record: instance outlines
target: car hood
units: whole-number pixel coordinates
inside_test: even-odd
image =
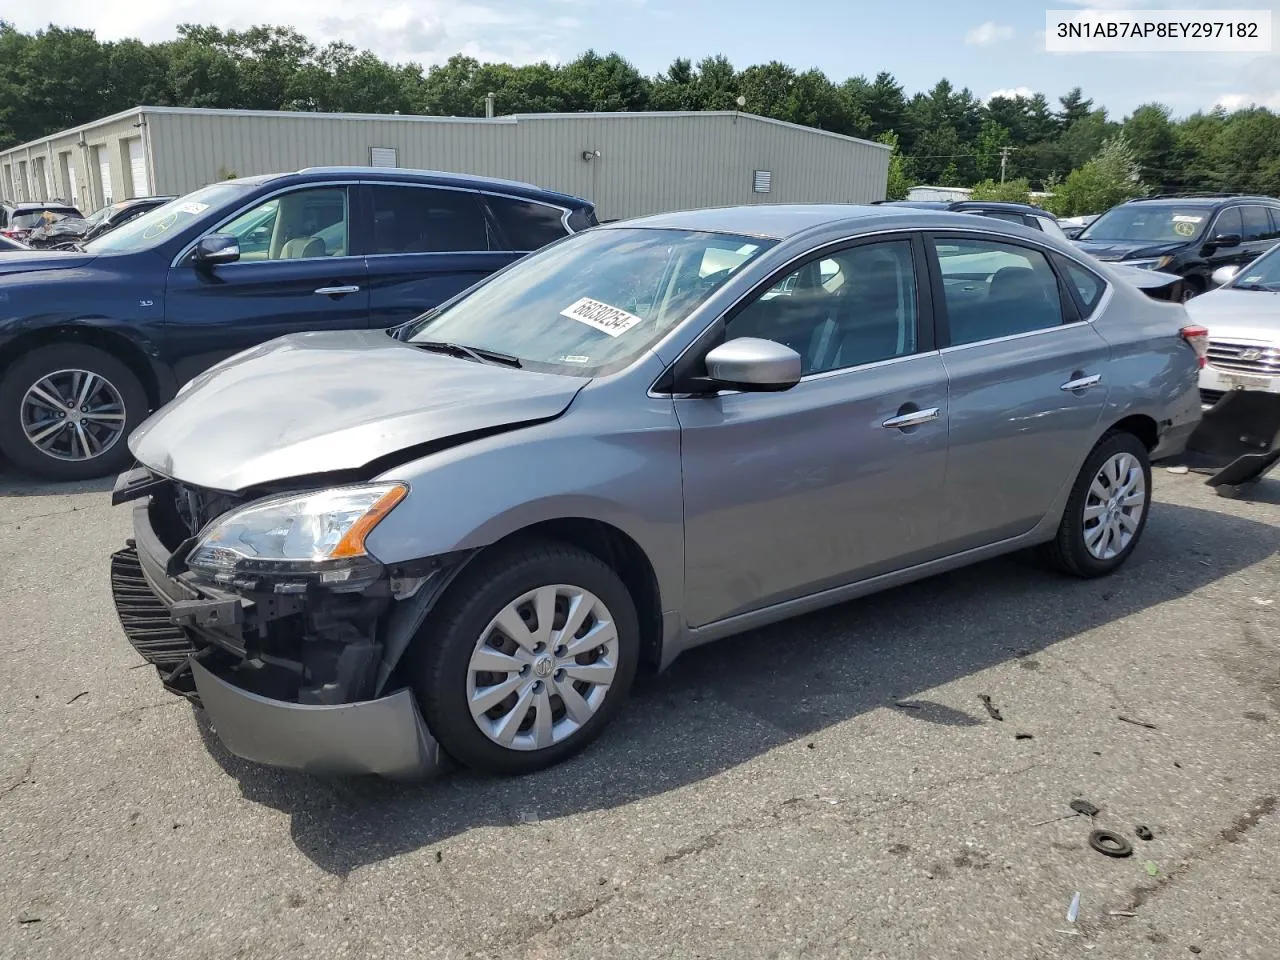
[[[83,267],[95,259],[95,255],[68,251],[21,250],[23,251],[7,251],[4,257],[0,258],[0,276],[30,272]]]
[[[1140,289],[1145,290],[1159,289],[1182,281],[1182,276],[1161,271],[1127,266],[1122,263],[1114,263],[1109,265],[1113,273]]]
[[[587,379],[533,372],[430,353],[375,330],[290,335],[238,354],[196,378],[174,400],[147,419],[130,435],[129,448],[143,466],[189,485],[230,492],[297,477],[360,469],[387,455],[468,435],[547,420],[562,414]]]
[[[1272,342],[1280,342],[1280,293],[1222,288],[1194,298],[1184,305],[1192,320],[1208,329],[1211,340],[1236,339]]]
[[[1133,259],[1154,258],[1174,252],[1183,246],[1183,242],[1109,241],[1081,239],[1071,241],[1081,250],[1102,261],[1116,261]]]

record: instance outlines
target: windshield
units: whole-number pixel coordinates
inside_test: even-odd
[[[1180,242],[1193,239],[1202,232],[1212,211],[1203,206],[1181,206],[1173,204],[1134,203],[1116,207],[1102,215],[1080,233],[1077,239],[1098,241],[1169,242]]]
[[[48,223],[53,223],[65,219],[69,216],[69,212],[65,211],[45,210],[39,210],[16,214],[11,219],[10,226],[19,229],[25,229],[38,227]]]
[[[134,252],[150,249],[163,243],[211,208],[218,208],[243,196],[248,187],[225,182],[207,186],[187,195],[155,208],[88,243],[84,248],[91,253]]]
[[[1229,286],[1242,289],[1259,289],[1276,292],[1280,292],[1280,246],[1279,244],[1239,271]]]
[[[442,311],[412,321],[399,335],[410,342],[444,341],[514,356],[529,368],[580,376],[596,376],[625,365],[683,320],[714,291],[775,241],[729,235],[666,229],[618,228],[587,231],[525,258]]]
[[[109,211],[112,210],[114,205],[110,204],[100,208],[85,218],[85,223],[89,225],[94,225],[102,221]]]

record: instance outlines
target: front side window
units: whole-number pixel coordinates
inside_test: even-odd
[[[462,191],[412,186],[376,185],[371,188],[374,219],[371,254],[437,253],[487,251],[490,247],[485,217],[476,194]]]
[[[855,246],[810,260],[763,292],[726,325],[726,338],[754,337],[776,341],[794,349],[802,357],[802,375],[846,368],[911,354],[917,350],[917,294],[911,242],[906,239]]]
[[[774,242],[726,234],[667,229],[613,228],[583,233],[518,261],[457,300],[406,325],[398,337],[409,342],[441,341],[511,355],[530,369],[581,376],[596,376],[626,365],[688,317],[702,302]]]
[[[563,237],[569,232],[563,222],[565,213],[562,209],[541,203],[501,196],[489,195],[487,199],[489,206],[512,249],[516,251],[530,251],[538,249]]]
[[[1239,208],[1232,207],[1223,210],[1214,223],[1213,232],[1213,237],[1229,235],[1242,236],[1243,226]]]
[[[1019,334],[1061,325],[1064,318],[1056,277],[1043,253],[1029,248],[985,240],[948,238],[936,240],[935,248],[942,276],[946,311],[948,315],[951,345],[971,343]]]
[[[240,260],[244,262],[305,259],[346,256],[349,248],[349,221],[346,188],[315,188],[295,191],[274,197],[252,208],[221,227],[215,232],[236,237],[240,247]]]

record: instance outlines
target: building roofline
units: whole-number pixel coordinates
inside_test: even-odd
[[[35,147],[72,134],[85,132],[137,116],[154,115],[177,115],[251,117],[275,117],[297,119],[337,119],[368,120],[421,123],[488,124],[515,124],[521,121],[549,120],[646,118],[653,119],[681,117],[693,118],[734,117],[780,126],[809,134],[825,136],[848,142],[890,150],[889,145],[740,111],[642,111],[508,114],[492,118],[443,116],[408,114],[384,114],[176,107],[140,105],[87,123],[72,126],[58,132],[1,150],[0,156]]]

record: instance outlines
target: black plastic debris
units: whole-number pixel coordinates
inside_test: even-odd
[[[1096,829],[1089,834],[1089,846],[1096,851],[1110,857],[1122,858],[1130,856],[1133,851],[1131,844],[1123,837],[1112,831],[1101,829]]]
[[[992,719],[999,721],[1003,721],[1003,717],[999,709],[994,705],[990,696],[983,694],[980,698],[987,712]]]
[[[1094,805],[1086,799],[1075,799],[1070,802],[1069,807],[1078,814],[1092,818],[1097,816],[1100,812],[1100,808]]]
[[[1144,841],[1150,841],[1154,839],[1154,834],[1148,826],[1144,825],[1137,825],[1135,828],[1135,835],[1140,839]]]

